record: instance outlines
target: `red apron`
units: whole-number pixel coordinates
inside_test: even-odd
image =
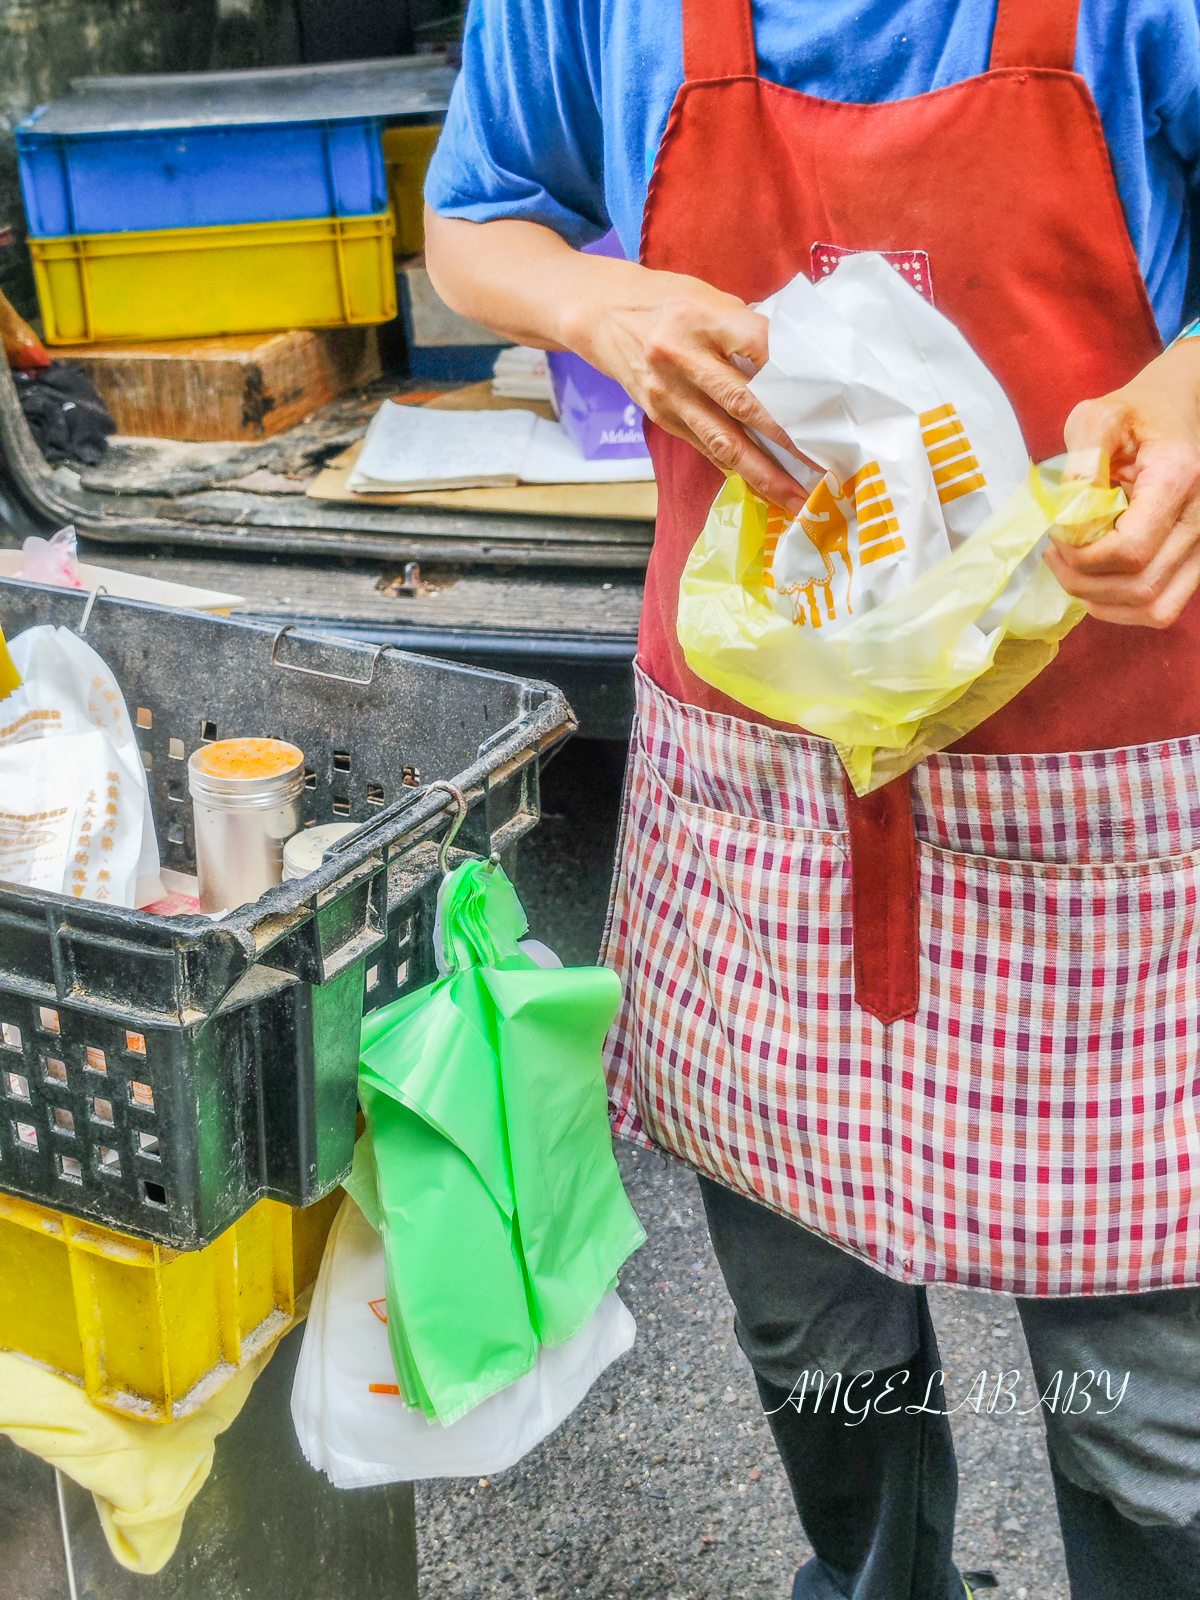
[[[1200,600],[1164,632],[1083,621],[1040,677],[959,746],[861,802],[845,793],[828,745],[768,724],[697,679],[685,665],[675,631],[679,577],[721,481],[719,472],[682,442],[650,429],[661,503],[640,639],[639,717],[606,957],[626,978],[626,1003],[611,1040],[611,1081],[619,1131],[660,1145],[906,1279],[947,1278],[1035,1294],[1102,1292],[1197,1280],[1200,1268],[1191,1184],[1200,1034],[1191,992],[1200,948],[1191,852],[1200,850],[1200,814],[1188,802],[1200,772]],[[684,76],[650,182],[641,253],[648,267],[691,274],[753,302],[822,261],[822,246],[926,254],[934,301],[960,327],[1010,395],[1035,459],[1058,453],[1071,406],[1123,384],[1161,349],[1090,90],[1072,70],[1077,0],[1001,0],[988,73],[910,100],[861,106],[821,100],[758,78],[750,0],[683,0]]]

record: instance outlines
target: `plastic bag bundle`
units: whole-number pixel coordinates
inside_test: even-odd
[[[445,976],[364,1019],[359,1091],[374,1163],[357,1167],[348,1190],[382,1234],[387,1273],[387,1331],[398,1384],[405,1402],[446,1426],[533,1369],[540,1347],[566,1344],[587,1325],[627,1257],[645,1236],[624,1192],[612,1151],[600,1050],[619,1003],[619,979],[604,967],[545,969],[520,944],[528,923],[505,873],[488,863],[468,862],[447,878],[439,901],[438,946]]]
[[[606,1293],[582,1330],[564,1344],[541,1348],[532,1370],[445,1427],[402,1402],[389,1348],[384,1247],[380,1235],[351,1198],[346,1200],[331,1232],[312,1300],[292,1393],[292,1416],[301,1448],[310,1464],[342,1489],[437,1477],[486,1475],[506,1470],[561,1424],[582,1401],[597,1376],[633,1346],[637,1325],[614,1291]]]
[[[835,741],[856,791],[863,794],[961,737],[1007,702],[1052,659],[1059,641],[1084,614],[1041,560],[1050,533],[1078,545],[1105,533],[1126,504],[1122,491],[1108,488],[1107,462],[1061,459],[1032,470],[1008,399],[960,333],[877,254],[849,256],[816,286],[801,276],[760,308],[770,317],[770,359],[749,385],[812,466],[770,443],[768,447],[809,493],[796,518],[760,500],[734,475],[718,496],[681,576],[678,633],[688,664],[697,675],[752,710]]]
[[[12,663],[23,682],[0,701],[0,880],[123,906],[144,906],[165,894],[159,875],[159,854],[145,771],[125,701],[116,679],[96,651],[67,629],[41,625],[19,634],[9,646]]]

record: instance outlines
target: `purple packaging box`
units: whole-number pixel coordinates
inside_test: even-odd
[[[643,430],[644,414],[620,385],[580,357],[570,352],[549,352],[548,362],[558,415],[561,422],[587,460],[642,458],[648,456]],[[625,259],[614,231],[595,244],[585,247],[585,253],[600,254]]]
[[[643,413],[618,383],[600,372],[580,357],[570,352],[550,352],[548,359],[559,419],[587,460],[641,457],[648,455],[643,433]]]

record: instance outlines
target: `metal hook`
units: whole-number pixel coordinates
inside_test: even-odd
[[[455,802],[457,809],[457,814],[439,845],[438,852],[438,865],[444,877],[449,874],[448,853],[468,813],[469,804],[461,789],[451,783],[444,781],[437,781],[426,786],[426,793],[440,791],[449,794]]]
[[[108,595],[107,587],[99,585],[90,592],[80,623],[76,631],[79,638],[84,635],[96,600],[100,594]]]
[[[376,646],[372,655],[368,675],[363,678],[301,666],[279,659],[277,653],[280,640],[295,629],[296,624],[284,624],[277,629],[272,641],[270,656],[270,664],[279,668],[300,674],[366,687],[372,684],[377,665],[381,655],[391,646],[383,645]]]

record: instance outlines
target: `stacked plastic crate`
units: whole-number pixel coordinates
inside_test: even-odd
[[[435,976],[431,932],[442,873],[437,846],[461,798],[467,807],[458,847],[503,856],[537,823],[540,759],[575,728],[563,695],[536,681],[153,603],[0,579],[0,618],[10,638],[35,625],[82,628],[117,678],[136,723],[164,864],[194,872],[194,826],[179,775],[201,744],[266,728],[301,745],[309,767],[304,806],[313,824],[343,818],[363,826],[306,879],[285,883],[218,922],[186,912],[162,916],[0,881],[0,1348],[29,1357],[81,1386],[97,1404],[152,1422],[187,1416],[301,1313],[354,1151],[359,1022],[363,1014],[421,987]]]
[[[396,316],[391,217],[381,138],[385,121],[444,110],[452,73],[427,57],[409,60],[251,72],[78,79],[67,98],[38,110],[16,130],[22,185],[45,336],[49,344],[140,341],[380,323]]]

